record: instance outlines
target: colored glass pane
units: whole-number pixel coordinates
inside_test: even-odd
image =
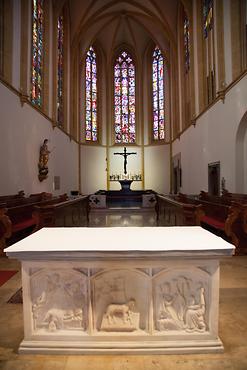
[[[31,49],[32,53],[31,68],[31,102],[36,105],[41,106],[42,104],[42,95],[43,73],[43,60],[44,48],[43,44],[44,30],[44,21],[43,4],[43,0],[32,0],[32,44]]]
[[[208,36],[208,32],[212,29],[213,21],[213,0],[203,0],[203,26],[204,38],[207,38]]]
[[[189,25],[189,21],[187,16],[185,12],[184,15],[184,25],[183,23],[184,29],[184,54],[185,66],[185,70],[186,74],[189,70],[190,66],[190,40]]]
[[[132,58],[127,51],[123,51],[116,59],[114,69],[114,105],[115,139],[115,143],[136,143],[135,114],[135,67]]]
[[[153,140],[163,140],[165,137],[164,114],[164,59],[160,49],[156,47],[153,53],[152,68],[152,84],[153,118],[153,123],[152,127],[153,131]]]
[[[57,26],[57,122],[61,125],[63,124],[64,118],[63,114],[64,108],[64,91],[63,93],[64,87],[64,20],[63,16],[58,17]]]
[[[98,115],[97,108],[97,71],[96,54],[92,46],[91,46],[88,51],[86,55],[86,65],[85,69],[86,89],[85,96],[86,94],[86,118],[85,133],[85,137],[86,141],[91,141],[95,142],[98,141],[98,124],[97,119]]]

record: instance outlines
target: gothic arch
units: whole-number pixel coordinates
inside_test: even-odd
[[[247,173],[247,122],[247,110],[240,121],[237,132],[236,137],[236,169],[235,173],[236,179],[236,192],[241,193],[246,193],[247,189],[247,181],[246,179]]]

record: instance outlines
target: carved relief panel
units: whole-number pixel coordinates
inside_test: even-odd
[[[35,331],[54,332],[59,332],[71,330],[82,331],[86,330],[87,326],[88,307],[87,296],[87,278],[83,273],[70,269],[58,269],[50,270],[44,269],[32,275],[30,280],[31,298],[32,309],[33,327]]]
[[[194,268],[190,270],[175,269],[162,272],[155,277],[153,282],[154,306],[154,313],[155,329],[162,332],[171,331],[181,331],[189,333],[203,333],[209,330],[209,275],[207,272]]]
[[[150,295],[148,278],[146,274],[140,271],[119,269],[119,270],[104,271],[95,276],[93,280],[93,307],[95,328],[101,332],[132,332],[144,330],[147,330],[148,326],[148,321],[149,299]]]

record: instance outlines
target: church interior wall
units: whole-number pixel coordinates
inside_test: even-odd
[[[5,139],[1,141],[1,154],[0,158],[1,178],[1,182],[0,191],[2,195],[9,194],[14,194],[23,189],[26,194],[41,192],[51,192],[55,194],[60,194],[65,192],[69,192],[74,189],[78,189],[78,146],[74,141],[70,141],[69,137],[64,135],[62,131],[57,129],[53,129],[50,121],[34,110],[30,105],[26,104],[22,107],[18,96],[0,83],[1,109],[1,114],[0,137]],[[40,183],[38,176],[39,149],[46,137],[49,141],[48,146],[51,152],[48,164],[49,172],[47,180]],[[60,176],[60,189],[54,191],[54,176]]]
[[[144,147],[144,169],[145,185],[145,189],[152,189],[160,193],[168,194],[170,190],[170,145],[160,145],[158,146],[148,146]]]
[[[196,121],[195,128],[193,125],[182,134],[181,138],[173,143],[173,155],[181,151],[182,177],[182,188],[179,190],[185,193],[198,193],[202,190],[208,191],[208,164],[220,161],[221,177],[225,178],[227,191],[236,192],[236,147],[237,143],[236,138],[238,128],[241,120],[247,109],[247,76],[245,76],[228,92],[225,98],[225,103],[221,100],[215,104]],[[243,191],[247,191],[246,187]]]
[[[203,55],[199,59],[201,38],[195,36],[199,25],[197,0],[183,2],[192,17],[193,40],[192,66],[194,76],[190,81],[196,94],[189,95],[194,106],[189,119],[185,119],[182,91],[183,84],[181,72],[177,67],[181,61],[183,42],[179,40],[177,16],[178,0],[163,8],[163,1],[112,2],[108,0],[102,2],[76,1],[63,1],[61,8],[66,5],[68,20],[68,37],[67,54],[65,112],[66,119],[61,131],[56,125],[56,67],[54,63],[56,56],[54,50],[55,42],[53,22],[53,6],[50,1],[48,57],[44,72],[44,107],[33,109],[29,103],[21,107],[19,98],[3,85],[1,85],[2,105],[2,114],[1,135],[5,138],[2,145],[4,155],[0,158],[2,170],[1,193],[15,193],[22,187],[26,193],[44,191],[63,193],[78,188],[80,182],[82,193],[91,193],[101,189],[115,189],[119,184],[110,183],[106,177],[113,172],[121,173],[124,159],[120,156],[114,156],[113,152],[123,150],[123,146],[114,145],[113,112],[113,85],[112,68],[115,52],[121,45],[128,45],[136,62],[136,103],[137,145],[131,145],[126,148],[139,154],[128,157],[128,172],[140,172],[144,178],[144,183],[137,182],[132,185],[132,189],[149,188],[167,194],[170,190],[170,158],[181,152],[182,170],[182,191],[186,193],[197,193],[201,190],[207,190],[208,184],[207,168],[209,163],[220,161],[221,167],[221,175],[226,181],[226,188],[230,191],[241,191],[237,183],[238,171],[242,173],[242,191],[247,191],[247,167],[244,161],[247,151],[246,130],[241,145],[242,165],[237,167],[237,133],[240,122],[247,109],[247,75],[226,92],[225,100],[213,101],[210,107],[202,101],[201,90],[206,90],[202,84],[199,65],[205,63]],[[28,102],[30,89],[31,19],[30,2],[21,2],[13,0],[13,34],[11,38],[12,53],[9,57],[12,72],[11,79],[4,79],[19,92]],[[85,84],[79,66],[87,49],[92,44],[98,47],[100,59],[99,96],[99,141],[96,145],[84,142],[82,128],[85,116],[84,108],[85,94],[80,92]],[[151,111],[151,66],[148,60],[156,43],[161,48],[166,58],[165,79],[166,140],[155,144],[152,140],[151,133],[152,116]],[[222,4],[223,19],[221,26],[224,30],[224,47],[219,53],[223,50],[224,60],[224,85],[219,83],[219,61],[216,32],[214,36],[216,82],[217,92],[225,89],[233,80],[232,25],[231,0],[225,0]],[[55,148],[49,158],[49,178],[40,184],[37,175],[38,149],[46,137],[49,141],[49,149]],[[60,176],[61,189],[54,191],[54,176]],[[179,136],[172,144],[172,153],[170,153],[169,139]],[[218,30],[217,6],[214,28]],[[26,3],[25,19],[22,13]],[[77,138],[79,142],[72,141],[71,137]],[[48,116],[40,114],[40,110]]]
[[[106,172],[107,166],[106,158],[107,156],[106,151],[106,147],[100,146],[96,146],[82,145],[80,146],[81,166],[80,172],[81,180],[81,193],[88,194],[96,192],[98,190],[107,190],[107,170]]]

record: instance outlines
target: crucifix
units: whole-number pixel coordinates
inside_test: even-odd
[[[114,155],[122,155],[124,158],[124,173],[126,176],[127,172],[127,157],[130,155],[134,155],[138,154],[135,152],[131,152],[127,153],[127,150],[125,146],[124,148],[124,152],[115,152]]]

